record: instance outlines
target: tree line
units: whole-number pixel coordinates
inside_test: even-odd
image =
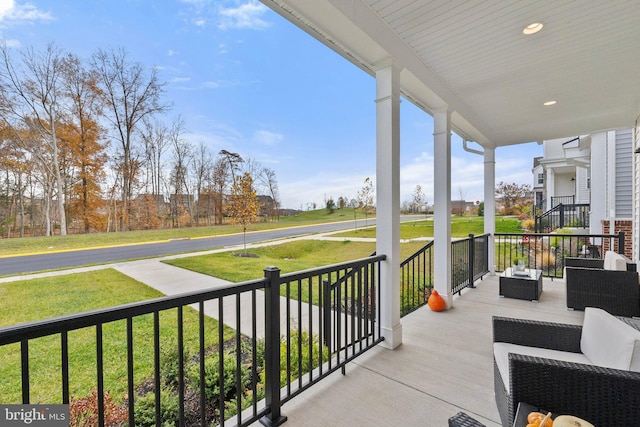
[[[165,83],[160,81],[156,68],[147,68],[130,58],[123,48],[98,49],[87,61],[50,43],[41,51],[30,48],[15,52],[4,44],[0,49],[0,236],[7,237],[66,235],[72,233],[111,232],[221,224],[237,209],[232,209],[233,193],[241,177],[246,184],[248,175],[252,186],[250,193],[256,195],[257,214],[277,217],[279,194],[275,172],[252,159],[224,150],[216,154],[210,152],[204,142],[196,143],[185,138],[185,123],[179,115],[167,120],[171,105],[165,98]]]

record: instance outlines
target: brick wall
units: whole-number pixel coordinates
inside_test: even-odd
[[[629,258],[633,259],[632,247],[633,245],[633,224],[631,220],[615,220],[614,225],[614,231],[609,230],[610,221],[606,220],[602,220],[603,234],[617,234],[621,231],[623,231],[625,235],[625,242],[624,251],[619,251],[617,240],[614,240],[614,246],[613,250],[618,253],[622,253]],[[603,251],[605,252],[609,250],[610,243],[608,239],[604,239],[603,244]]]

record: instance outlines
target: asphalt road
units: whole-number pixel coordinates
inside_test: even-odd
[[[6,275],[30,273],[39,271],[77,267],[85,265],[116,262],[130,259],[151,257],[231,246],[241,245],[243,241],[243,234],[234,234],[207,238],[176,240],[153,243],[80,250],[74,251],[0,258],[0,276]],[[254,243],[308,234],[323,233],[333,231],[350,229],[354,227],[354,221],[332,223],[246,233],[246,243]],[[375,225],[375,219],[369,219],[366,225]],[[358,220],[358,227],[364,226],[365,220]],[[408,217],[403,220],[415,220],[415,217]]]

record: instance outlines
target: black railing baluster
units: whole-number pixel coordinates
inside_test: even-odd
[[[207,427],[206,416],[205,374],[205,324],[204,301],[199,301],[199,361],[200,403],[200,411],[201,427]]]
[[[128,401],[128,418],[130,427],[135,425],[134,402],[135,398],[134,391],[134,359],[133,336],[133,321],[132,317],[127,317],[126,322],[127,348],[127,373],[128,377],[127,379]]]
[[[251,290],[252,335],[251,345],[252,351],[251,359],[252,361],[251,376],[252,380],[251,383],[253,416],[255,417],[257,413],[257,401],[258,367],[257,350],[258,352],[257,344],[258,340],[257,335],[257,315],[256,317],[257,307],[256,290]]]
[[[103,352],[103,343],[102,324],[98,323],[96,326],[96,355],[97,377],[97,397],[98,419],[98,423],[99,427],[104,427],[105,423],[104,402],[104,375]]]
[[[277,426],[285,422],[287,418],[281,412],[280,383],[280,297],[279,293],[280,283],[280,270],[275,267],[268,267],[264,272],[267,281],[265,289],[265,340],[266,344],[265,357],[265,399],[268,412],[261,420],[261,423],[266,426]]]
[[[242,333],[241,328],[241,294],[236,294],[236,390],[239,391],[243,389],[241,379],[242,381],[241,374],[242,347],[241,336]],[[243,394],[237,391],[236,396],[237,425],[241,425],[242,402]]]
[[[218,299],[218,320],[217,324],[218,334],[218,383],[219,391],[218,401],[220,417],[220,424],[224,426],[225,415],[224,417],[225,410],[224,399],[225,395],[224,382],[224,360],[225,356],[224,345],[224,298],[222,297]]]
[[[323,317],[322,315],[323,325],[323,340],[322,340],[327,348],[329,353],[331,353],[331,298],[330,280],[330,276],[322,281],[322,309]]]
[[[253,415],[255,417],[258,411],[257,406],[258,400],[257,395],[258,373],[258,358],[257,360],[258,353],[257,344],[258,340],[257,335],[257,304],[256,289],[251,290],[252,322],[252,373],[252,384],[251,382]]]
[[[160,365],[160,335],[159,312],[155,311],[153,314],[153,331],[154,337],[153,341],[154,349],[154,369],[155,407],[155,414],[156,426],[160,427],[162,423],[161,400],[161,388]]]
[[[22,392],[22,404],[30,404],[30,395],[29,360],[29,340],[21,340],[21,370]]]
[[[467,287],[471,288],[475,288],[474,282],[475,252],[475,239],[473,234],[469,234],[468,259],[468,283]]]
[[[308,310],[308,341],[307,339],[308,347],[308,352],[309,366],[313,366],[314,355],[313,348],[313,302],[313,277],[308,277],[308,299],[309,303],[307,304]],[[309,381],[312,381],[313,377],[313,368],[308,370],[309,377]],[[300,370],[300,377],[302,377],[302,370]]]
[[[70,393],[69,388],[69,364],[68,341],[68,332],[64,330],[61,334],[61,371],[62,377],[61,379],[62,383],[62,404],[69,404],[69,397]]]
[[[185,407],[184,402],[185,398],[184,365],[184,329],[183,306],[179,306],[177,309],[177,331],[178,335],[177,339],[178,341],[177,345],[178,357],[178,388],[179,410],[179,423],[180,427],[185,426]]]

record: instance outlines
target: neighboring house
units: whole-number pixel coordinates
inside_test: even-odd
[[[625,253],[631,257],[634,230],[633,221],[634,171],[633,167],[634,157],[633,135],[631,129],[595,133],[573,138],[548,140],[543,142],[543,156],[534,160],[533,175],[535,199],[540,212],[550,209],[560,203],[590,204],[590,213],[589,234],[608,234],[623,231],[627,234]],[[634,248],[633,255],[638,254]],[[615,224],[611,228],[611,220]]]

